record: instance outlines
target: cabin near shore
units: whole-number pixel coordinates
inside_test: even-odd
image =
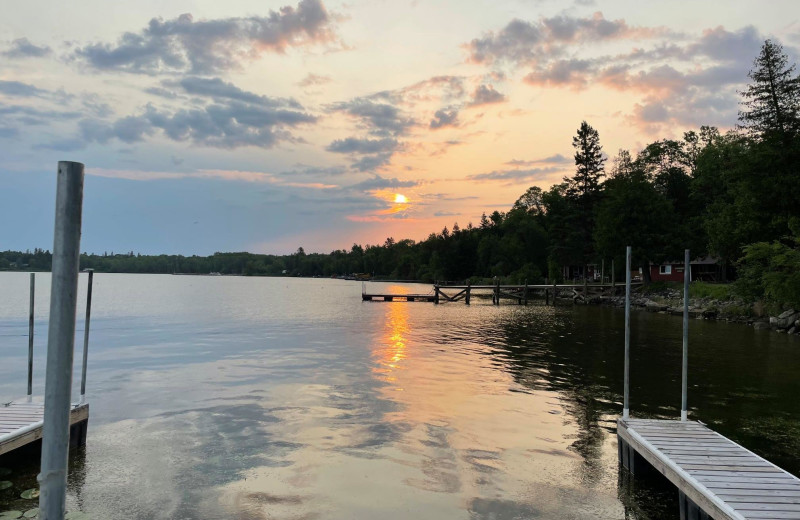
[[[716,258],[707,256],[702,258],[694,259],[690,262],[690,281],[703,281],[712,282],[722,280],[722,268]],[[649,264],[651,282],[662,281],[683,282],[684,278],[685,265],[683,260],[672,260],[657,264]]]

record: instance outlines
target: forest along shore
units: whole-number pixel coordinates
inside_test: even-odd
[[[774,316],[767,314],[762,303],[748,303],[740,299],[732,298],[722,299],[711,297],[689,298],[689,314],[691,318],[697,319],[716,320],[750,325],[758,329],[770,329],[779,333],[800,334],[800,311],[793,308],[788,309]],[[637,291],[631,295],[631,306],[650,312],[683,316],[683,294],[680,289],[666,289]],[[587,303],[624,307],[625,296],[604,296],[591,298]]]

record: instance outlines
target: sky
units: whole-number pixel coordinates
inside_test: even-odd
[[[421,240],[447,226],[477,224],[483,212],[506,211],[530,185],[546,189],[574,172],[572,139],[583,119],[598,130],[605,153],[612,159],[623,148],[635,154],[648,143],[707,125],[728,129],[736,124],[740,92],[764,39],[778,39],[794,63],[800,47],[800,14],[793,0],[748,1],[534,0],[457,1],[207,0],[140,0],[134,2],[26,0],[2,11],[0,32],[0,249],[51,249],[57,161],[68,160],[86,164],[82,251],[201,255],[223,251],[287,254],[302,246],[309,253],[382,243],[388,238]]]

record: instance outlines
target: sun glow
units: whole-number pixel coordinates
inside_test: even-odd
[[[396,192],[393,202],[397,204],[406,204],[409,202],[407,197],[401,194],[397,193]]]

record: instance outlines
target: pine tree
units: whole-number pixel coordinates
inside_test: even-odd
[[[600,180],[604,175],[604,165],[605,159],[602,152],[602,148],[599,143],[599,133],[584,120],[579,127],[577,135],[573,139],[573,146],[576,150],[574,157],[576,166],[576,174],[571,178],[564,179],[568,184],[567,195],[573,197],[581,199],[591,197],[600,190]]]
[[[781,45],[768,39],[764,42],[759,55],[754,62],[754,67],[748,75],[752,81],[742,93],[743,99],[742,104],[745,108],[738,113],[743,127],[753,135],[766,139],[776,137],[786,144],[800,129],[800,78],[795,76],[795,65],[788,66],[788,59]]]
[[[569,248],[569,254],[573,262],[585,264],[592,260],[594,255],[593,236],[595,220],[595,207],[601,196],[601,178],[605,176],[604,171],[604,165],[605,159],[600,145],[598,132],[584,120],[580,126],[576,135],[573,139],[573,146],[576,150],[574,156],[576,167],[576,174],[571,178],[564,177],[566,188],[566,201],[570,211],[569,221],[573,222],[575,238],[574,245]]]

